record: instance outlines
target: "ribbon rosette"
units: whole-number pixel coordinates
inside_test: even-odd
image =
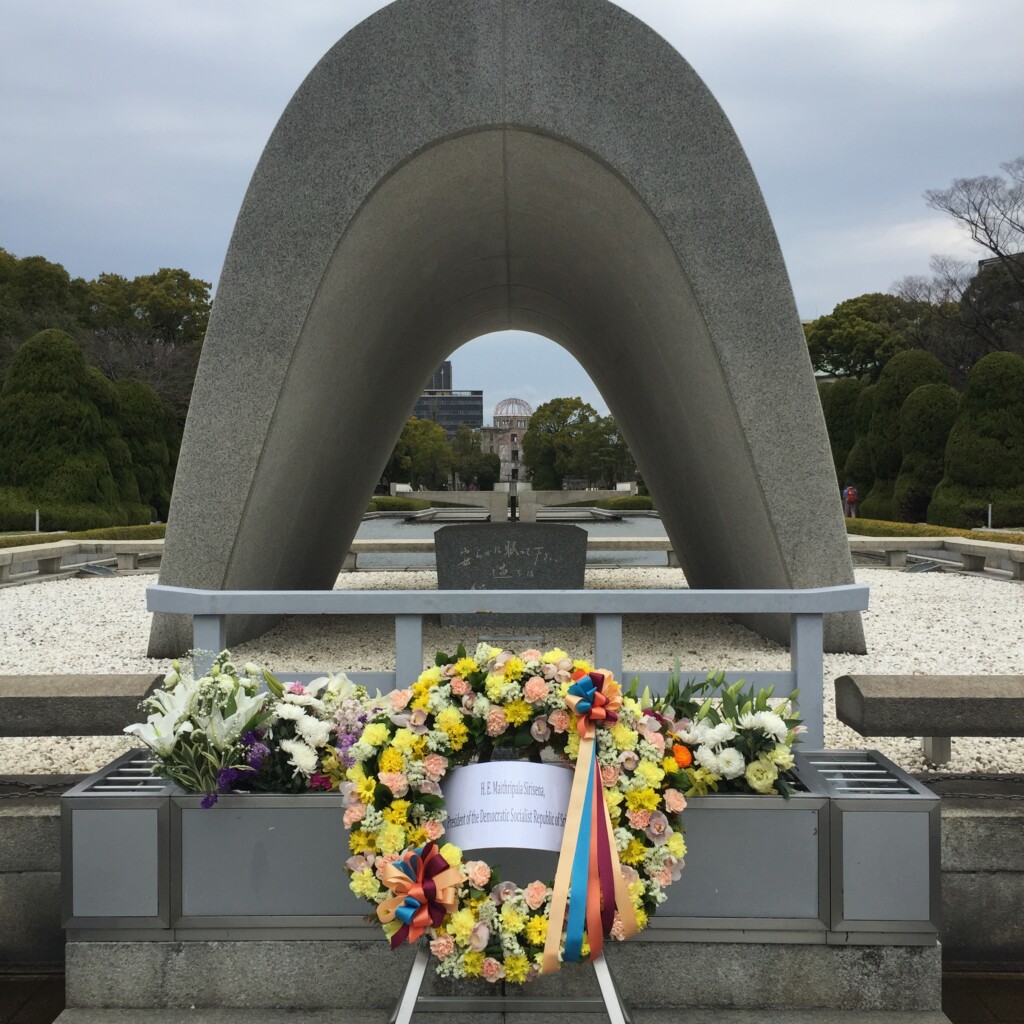
[[[447,914],[457,910],[456,888],[464,879],[458,868],[451,867],[440,854],[435,843],[431,842],[416,850],[407,850],[399,860],[385,866],[382,872],[382,883],[395,895],[381,903],[377,909],[378,918],[383,924],[397,919],[403,923],[391,938],[391,949],[396,949],[405,942],[415,943],[427,928],[439,925]]]
[[[637,933],[636,915],[621,870],[608,809],[604,799],[597,757],[596,726],[615,724],[622,704],[621,688],[608,673],[576,671],[565,702],[576,715],[580,745],[551,902],[548,926],[541,971],[547,974],[558,970],[563,920],[566,927],[564,959],[575,963],[581,959],[584,930],[590,945],[590,959],[595,959],[602,950],[604,937],[610,933],[617,910],[626,938]]]

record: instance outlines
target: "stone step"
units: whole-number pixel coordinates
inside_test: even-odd
[[[320,1011],[247,1009],[143,1010],[66,1009],[54,1024],[251,1024],[255,1020],[262,1024],[358,1024],[386,1024],[388,1011]],[[677,1009],[641,1010],[631,1012],[633,1024],[736,1024],[950,1024],[949,1018],[939,1011],[894,1012],[811,1010],[699,1010],[681,1006]],[[413,1018],[414,1024],[554,1024],[592,1024],[606,1019],[603,1013],[554,1013],[528,1010],[524,1012],[484,1013],[416,1013]],[[692,979],[696,986],[700,979]]]
[[[125,726],[141,719],[138,703],[162,681],[163,675],[145,674],[92,674],[88,675],[0,675],[0,736],[14,737],[35,736],[88,736],[120,734]]]

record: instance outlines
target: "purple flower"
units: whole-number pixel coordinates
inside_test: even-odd
[[[551,730],[545,716],[541,716],[533,720],[530,731],[534,740],[541,743],[547,742],[551,736]]]
[[[258,771],[262,769],[265,759],[270,756],[270,750],[268,746],[261,742],[256,742],[250,748],[247,757],[247,763],[254,771]]]
[[[218,792],[212,792],[204,795],[201,805],[202,809],[209,809],[218,801]]]
[[[500,905],[507,899],[515,895],[516,887],[515,883],[508,881],[500,883],[491,889],[490,897]]]
[[[490,929],[484,922],[478,922],[472,929],[469,940],[469,948],[475,952],[483,952],[487,947],[490,937]]]
[[[672,831],[671,827],[665,814],[660,811],[656,811],[651,814],[649,823],[645,831],[647,836],[655,846],[662,846],[667,842],[668,838]]]
[[[633,751],[628,750],[619,755],[619,761],[627,771],[631,771],[635,770],[639,762],[639,756]]]

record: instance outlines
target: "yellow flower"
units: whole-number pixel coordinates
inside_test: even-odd
[[[635,749],[638,741],[638,734],[634,731],[628,728],[625,724],[620,722],[611,728],[610,733],[617,748],[622,751]]]
[[[406,848],[405,830],[399,825],[392,823],[387,823],[381,829],[377,836],[375,845],[378,851],[383,854],[398,853]]]
[[[484,959],[484,952],[466,952],[462,958],[462,963],[466,976],[471,977],[476,977],[480,975]]]
[[[349,839],[350,849],[352,853],[356,854],[364,852],[373,852],[376,840],[376,834],[357,829],[352,831]]]
[[[554,664],[563,659],[567,658],[568,656],[565,651],[558,648],[556,648],[543,654],[541,660],[542,663],[549,663]]]
[[[785,771],[790,769],[796,764],[790,747],[783,744],[777,744],[773,750],[767,753],[766,757],[781,770]]]
[[[485,691],[488,699],[494,702],[499,701],[507,683],[506,678],[501,674],[497,674],[491,673],[487,678],[485,685]]]
[[[675,773],[680,769],[675,760],[672,756],[663,758],[662,763],[662,768],[665,773]]]
[[[576,720],[577,716],[573,715],[570,723],[566,746],[566,754],[569,759],[574,761],[577,760],[579,754],[580,738],[576,725]]]
[[[450,727],[445,730],[451,746],[454,751],[460,750],[465,744],[469,738],[468,728],[460,722],[458,725]]]
[[[651,786],[658,786],[663,780],[665,776],[665,772],[659,767],[651,762],[642,760],[638,764],[635,773]]]
[[[671,856],[681,859],[686,855],[687,850],[684,839],[682,834],[678,832],[672,832],[666,843],[666,848]]]
[[[388,746],[381,754],[378,760],[378,770],[382,773],[399,773],[404,771],[404,760],[403,756],[399,750],[393,746]]]
[[[505,902],[502,907],[501,916],[502,929],[507,933],[513,935],[519,934],[526,925],[526,919],[523,915],[516,911],[510,902]]]
[[[421,684],[425,684],[432,688],[438,685],[443,678],[443,671],[441,667],[436,665],[425,670],[418,678],[417,683]]]
[[[439,853],[447,862],[451,867],[459,867],[462,863],[462,850],[451,843],[446,843],[440,848]]]
[[[525,670],[525,664],[519,657],[511,657],[504,665],[504,676],[506,680],[513,681],[520,679]]]
[[[462,713],[457,709],[453,707],[446,707],[436,716],[435,723],[435,727],[440,730],[447,731],[450,727],[461,724],[463,720]]]
[[[412,731],[407,728],[400,728],[395,734],[392,740],[393,745],[395,749],[404,752],[408,752],[412,751],[415,745],[417,737]]]
[[[644,809],[653,811],[657,808],[661,800],[659,794],[650,788],[645,788],[638,790],[633,790],[626,794],[626,803],[628,808],[634,810],[640,810]]]
[[[403,922],[397,919],[396,919],[383,925],[383,929],[385,936],[389,939],[399,930]]]
[[[581,957],[588,957],[590,952],[590,948],[589,939],[585,933],[581,945]]]
[[[745,774],[746,780],[754,791],[763,794],[775,794],[774,784],[778,776],[778,768],[772,761],[762,755],[758,760],[748,765]]]
[[[410,847],[419,847],[425,844],[429,840],[422,826],[418,826],[407,832],[407,841]]]
[[[457,660],[454,666],[454,670],[456,675],[464,679],[468,676],[479,671],[479,666],[475,659],[467,657]]]
[[[506,980],[513,983],[521,983],[525,982],[529,968],[529,961],[525,956],[519,955],[506,957],[504,963]]]
[[[391,805],[382,811],[385,821],[398,825],[403,826],[407,823],[407,813],[411,805],[409,801],[403,800],[394,800]]]
[[[363,780],[357,784],[357,795],[361,803],[372,804],[377,783],[375,778],[364,776]]]
[[[631,839],[625,850],[619,854],[620,862],[632,866],[638,865],[642,863],[646,853],[646,849],[640,841],[635,839]]]
[[[387,741],[389,733],[387,726],[382,723],[372,723],[366,726],[360,738],[361,742],[365,742],[371,746],[378,747],[382,745]]]
[[[525,937],[528,943],[537,946],[543,947],[546,941],[548,925],[548,917],[545,915],[537,915],[531,917],[525,928]]]
[[[527,721],[531,718],[533,713],[530,705],[522,700],[516,700],[509,704],[505,708],[506,718],[510,725],[517,726]]]
[[[638,908],[635,913],[638,930],[642,930],[647,927],[648,919],[648,915],[643,909]]]
[[[467,944],[473,928],[477,922],[475,914],[466,907],[449,916],[446,925],[449,934],[461,945]]]
[[[640,908],[642,905],[644,889],[644,883],[639,880],[627,886],[627,891],[634,908]]]
[[[573,669],[576,670],[582,671],[588,674],[594,670],[592,665],[585,660],[573,660]]]
[[[355,895],[367,899],[371,899],[377,895],[381,887],[371,868],[367,868],[353,874],[350,881],[350,888]]]

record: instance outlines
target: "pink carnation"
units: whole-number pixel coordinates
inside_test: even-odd
[[[548,716],[548,721],[552,728],[557,733],[563,733],[567,731],[570,722],[569,713],[564,709],[557,709]]]
[[[424,768],[427,778],[435,782],[439,781],[441,777],[445,774],[448,764],[447,760],[444,756],[434,753],[427,755],[424,760]]]
[[[505,976],[505,971],[502,965],[498,961],[491,957],[487,957],[483,962],[481,974],[488,982],[495,983],[500,980]]]
[[[541,652],[535,649],[529,649],[522,652],[520,656],[521,660],[525,663],[539,662],[542,656]]]
[[[651,819],[651,812],[648,810],[635,810],[629,809],[626,813],[631,828],[639,830],[643,830],[647,828]]]
[[[429,841],[435,841],[441,837],[444,833],[444,828],[442,824],[435,820],[428,820],[423,822],[422,827]]]
[[[406,777],[403,773],[380,773],[378,776],[378,781],[389,789],[394,797],[399,798],[403,797],[408,791],[408,781]]]
[[[666,808],[670,813],[677,814],[682,812],[685,808],[687,804],[684,796],[680,792],[673,788],[668,788],[664,794],[664,799]]]
[[[665,737],[660,733],[654,733],[649,737],[649,741],[661,754],[665,748]]]
[[[298,682],[292,682],[287,688],[287,692],[291,694],[301,695],[305,695],[306,691],[302,683]]]
[[[399,855],[395,853],[377,856],[374,867],[376,877],[383,882],[384,874],[384,870],[386,866],[394,863],[399,859]]]
[[[464,696],[471,692],[472,688],[470,683],[460,677],[454,677],[451,683],[451,692],[457,696]]]
[[[506,715],[504,710],[500,708],[492,707],[488,713],[486,723],[486,731],[488,736],[495,737],[500,735],[505,732],[508,726]]]
[[[467,861],[464,866],[467,877],[470,883],[474,888],[483,889],[489,881],[491,876],[491,869],[484,861]]]
[[[430,949],[433,954],[441,959],[448,958],[454,951],[455,946],[451,935],[443,935],[436,938],[430,942]]]
[[[412,695],[411,690],[395,690],[390,693],[390,700],[394,711],[400,711],[407,707],[411,699]]]
[[[355,824],[363,820],[367,809],[365,804],[359,803],[355,803],[347,808],[344,813],[343,822],[346,828],[350,828]]]
[[[626,939],[626,935],[623,923],[620,915],[616,912],[612,927],[610,931],[611,937],[619,941],[623,941]]]
[[[619,770],[616,766],[604,765],[601,768],[601,776],[602,782],[605,787],[611,787],[616,784],[619,778]]]
[[[651,880],[663,888],[666,888],[672,884],[672,879],[671,872],[665,867],[651,875]]]
[[[552,890],[542,882],[538,881],[534,881],[527,885],[523,891],[524,898],[529,908],[535,911],[539,910]]]
[[[534,676],[526,682],[523,691],[524,697],[526,701],[532,704],[536,704],[541,702],[549,695],[549,684],[542,678],[538,676]]]

